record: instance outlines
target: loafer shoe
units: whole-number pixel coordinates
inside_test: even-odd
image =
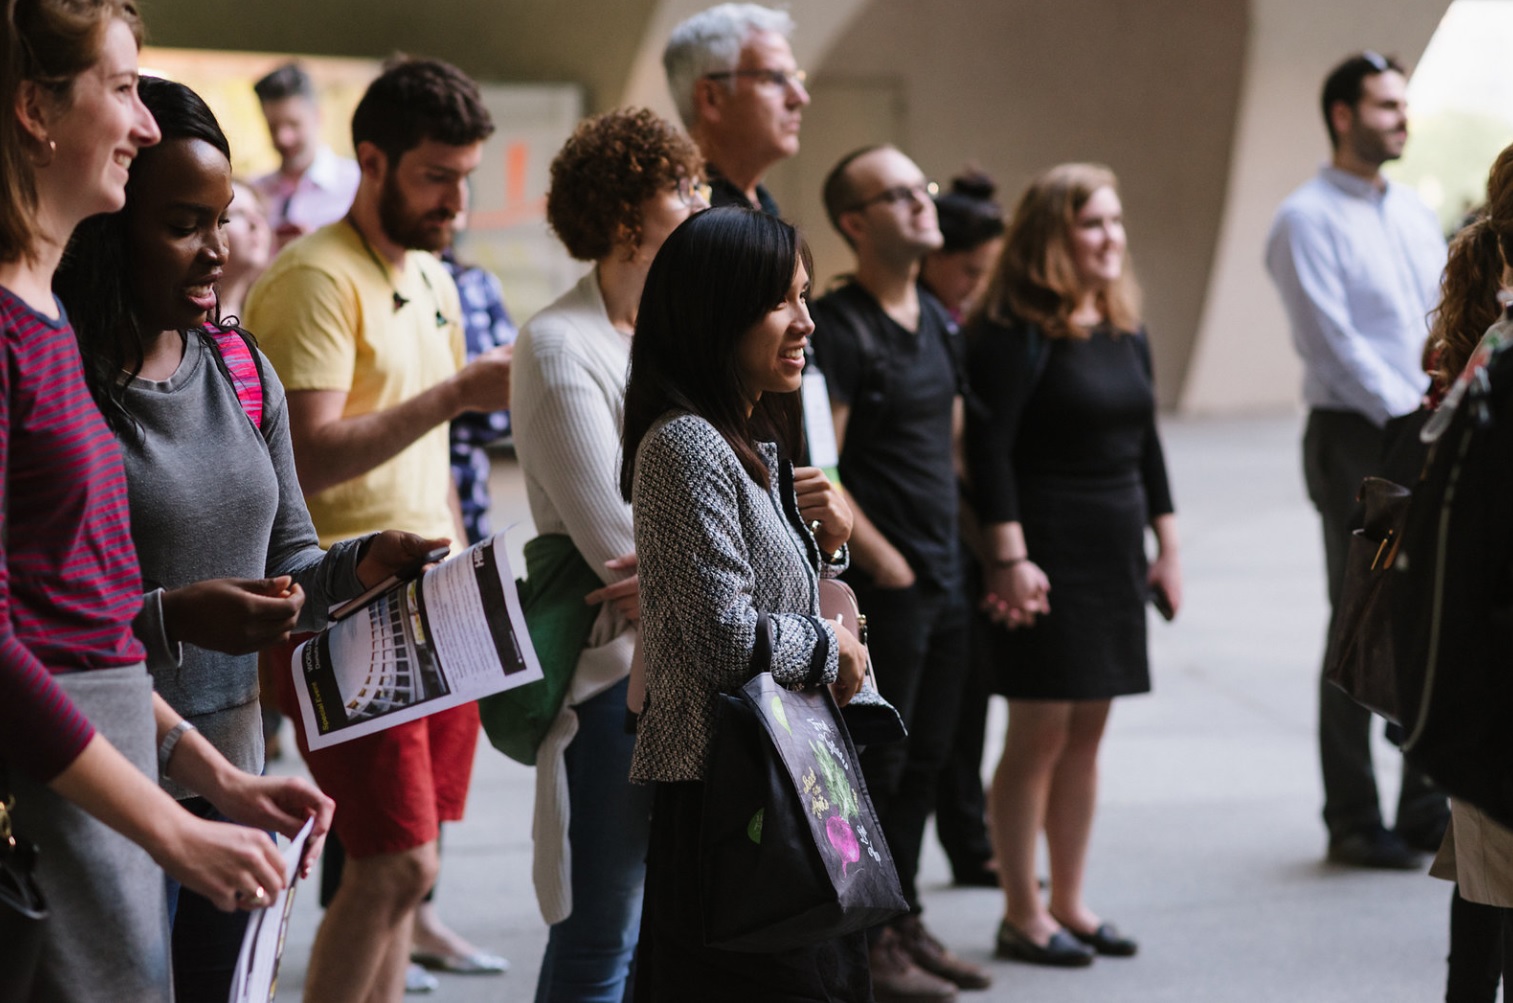
[[[987,989],[993,980],[985,969],[956,955],[929,932],[918,915],[911,915],[894,922],[893,928],[903,949],[918,967],[963,989]]]
[[[1093,963],[1095,956],[1094,949],[1080,941],[1065,929],[1058,929],[1044,946],[1039,945],[1005,921],[1000,923],[996,939],[995,956],[1001,959],[1012,960],[1053,967],[1085,967]]]
[[[1132,957],[1138,952],[1138,945],[1136,941],[1121,934],[1114,924],[1105,922],[1089,934],[1068,927],[1067,929],[1077,940],[1090,947],[1099,955],[1115,957]]]
[[[1397,834],[1378,825],[1331,837],[1327,853],[1327,860],[1332,863],[1362,868],[1400,870],[1418,870],[1422,865],[1422,857]]]

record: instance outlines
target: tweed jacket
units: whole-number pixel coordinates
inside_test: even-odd
[[[630,778],[639,782],[701,780],[714,727],[717,694],[736,690],[748,679],[760,613],[767,613],[772,647],[770,671],[780,684],[797,689],[822,665],[821,682],[835,681],[839,654],[833,628],[819,617],[818,574],[838,574],[842,567],[826,565],[793,500],[781,498],[777,447],[765,442],[758,446],[771,474],[769,490],[755,483],[719,432],[702,417],[672,411],[652,425],[639,446],[633,485],[633,515],[639,578],[648,703],[639,723]]]

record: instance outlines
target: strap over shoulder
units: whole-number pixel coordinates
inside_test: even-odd
[[[236,329],[227,330],[208,323],[204,329],[210,336],[218,350],[223,370],[230,380],[245,413],[254,426],[262,431],[264,397],[261,368],[255,351],[244,332]]]

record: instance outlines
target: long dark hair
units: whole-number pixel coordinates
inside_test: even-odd
[[[802,443],[802,413],[799,393],[763,393],[748,418],[745,407],[754,395],[745,385],[737,356],[743,336],[787,295],[799,262],[812,272],[807,247],[793,226],[766,213],[741,207],[724,207],[697,213],[678,226],[663,244],[650,267],[639,306],[625,404],[621,492],[628,502],[631,498],[637,448],[650,426],[669,410],[687,411],[705,419],[721,433],[754,481],[768,487],[768,471],[754,443],[774,440],[782,453],[792,456]]]
[[[86,381],[97,405],[117,436],[136,436],[139,427],[124,405],[125,391],[143,365],[143,343],[144,333],[136,306],[136,291],[130,287],[128,228],[136,182],[170,140],[201,139],[230,159],[229,142],[209,107],[194,91],[180,83],[144,76],[139,83],[140,96],[162,131],[162,144],[141,150],[130,168],[125,207],[119,212],[92,217],[77,227],[53,281],[53,289],[66,308],[84,358]]]

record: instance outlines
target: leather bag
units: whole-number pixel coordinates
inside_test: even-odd
[[[864,747],[899,741],[907,737],[907,729],[897,709],[880,696],[868,649],[866,670],[861,690],[840,712],[854,743]],[[861,612],[856,594],[848,584],[838,579],[822,579],[818,581],[821,617],[832,622],[840,621],[854,632],[865,648],[868,640],[865,614]]]
[[[1352,533],[1339,607],[1335,613],[1325,658],[1325,677],[1360,704],[1391,721],[1400,722],[1388,589],[1393,579],[1391,568],[1400,547],[1412,491],[1386,478],[1368,477],[1362,483],[1359,498],[1364,508],[1364,524]]]
[[[45,900],[35,880],[37,849],[34,845],[15,836],[12,830],[12,813],[15,808],[15,798],[0,794],[0,939],[6,964],[0,972],[0,1003],[18,1003],[31,998],[32,985],[41,951],[44,925],[48,912]],[[5,772],[0,768],[0,780]]]
[[[751,677],[737,693],[721,694],[717,726],[707,762],[699,863],[704,940],[708,946],[727,950],[770,953],[812,944],[884,923],[907,910],[897,873],[862,776],[854,744],[826,686],[815,686],[796,693],[779,685],[770,673],[770,635],[765,615],[760,620]]]

